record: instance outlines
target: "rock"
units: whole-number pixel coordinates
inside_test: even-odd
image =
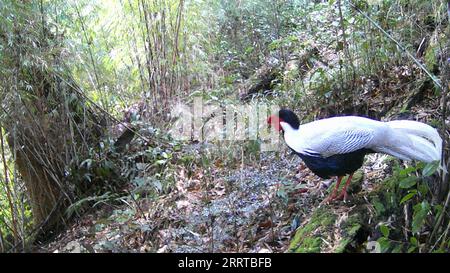
[[[75,241],[71,241],[63,248],[62,252],[79,253],[87,252],[86,250],[79,242]]]

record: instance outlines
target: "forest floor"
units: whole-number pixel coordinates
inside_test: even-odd
[[[286,173],[288,169],[297,169],[300,160],[294,156],[285,156],[277,160],[274,153],[261,156],[260,165],[242,167],[232,174],[221,168],[213,168],[209,185],[205,185],[204,173],[200,170],[189,179],[183,169],[178,174],[178,178],[173,191],[154,200],[140,200],[137,206],[124,206],[113,208],[105,206],[94,213],[85,215],[53,242],[40,250],[47,252],[74,252],[145,251],[172,252],[280,252],[287,248],[293,230],[291,217],[298,204],[294,201],[306,195],[301,193],[288,199],[290,208],[286,211],[286,206],[281,204],[278,196],[281,183],[297,183],[296,175]]]
[[[248,167],[238,170],[232,175],[224,176],[219,169],[212,174],[213,180],[207,191],[203,190],[201,174],[189,179],[183,179],[181,174],[174,191],[153,201],[141,200],[137,206],[125,205],[116,207],[104,206],[93,213],[86,214],[54,241],[38,250],[45,252],[181,252],[286,252],[296,229],[307,221],[317,207],[325,205],[320,203],[326,197],[331,180],[323,181],[306,169],[297,156],[287,153],[278,158],[274,153],[263,155],[257,167]],[[364,166],[365,177],[362,183],[364,191],[370,191],[376,181],[382,181],[388,168],[384,162],[385,155],[371,155]],[[345,212],[352,209],[351,200],[347,203],[337,202],[328,206],[345,217]],[[328,243],[330,252],[338,245],[338,241]]]

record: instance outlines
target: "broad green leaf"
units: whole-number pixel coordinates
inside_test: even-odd
[[[388,251],[391,245],[391,244],[388,238],[384,237],[380,237],[377,241],[379,243],[381,251],[382,252],[384,253]]]
[[[419,179],[415,176],[410,176],[401,180],[398,187],[406,189],[409,188],[413,186],[417,183],[417,179]]]
[[[425,222],[427,214],[428,214],[431,208],[428,202],[427,201],[423,201],[423,202],[418,204],[413,207],[414,211],[412,225],[412,231],[414,234],[419,232]]]
[[[422,195],[426,195],[428,192],[429,188],[428,184],[424,183],[420,183],[417,188],[418,189],[418,193],[419,191]]]
[[[380,230],[384,237],[387,237],[385,238],[389,237],[389,232],[390,234],[389,228],[385,225],[381,225],[380,228]]]
[[[377,213],[377,215],[381,215],[385,210],[385,208],[383,204],[377,200],[376,199],[373,203],[374,206]]]
[[[400,204],[402,204],[407,201],[414,197],[417,193],[417,192],[418,191],[414,190],[410,192],[401,199]]]
[[[402,177],[405,177],[411,173],[417,170],[415,167],[407,167],[409,168],[402,169],[399,171],[399,175]]]
[[[427,163],[422,172],[422,174],[425,178],[426,177],[430,176],[435,173],[439,166],[439,161],[434,161],[430,163]]]

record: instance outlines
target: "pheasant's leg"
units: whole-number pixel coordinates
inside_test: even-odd
[[[343,177],[341,176],[339,176],[337,180],[336,184],[332,192],[327,198],[325,201],[325,202],[329,202],[334,200],[336,198],[336,194],[341,182]]]
[[[343,199],[345,201],[347,198],[347,187],[349,186],[352,179],[353,174],[354,173],[350,174],[340,194],[336,199],[339,200]]]

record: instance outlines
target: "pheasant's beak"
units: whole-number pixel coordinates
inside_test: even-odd
[[[267,123],[270,125],[268,126],[273,126],[277,131],[281,131],[282,130],[282,126],[281,128],[280,122],[283,120],[279,118],[279,117],[275,115],[272,115],[268,118]]]

